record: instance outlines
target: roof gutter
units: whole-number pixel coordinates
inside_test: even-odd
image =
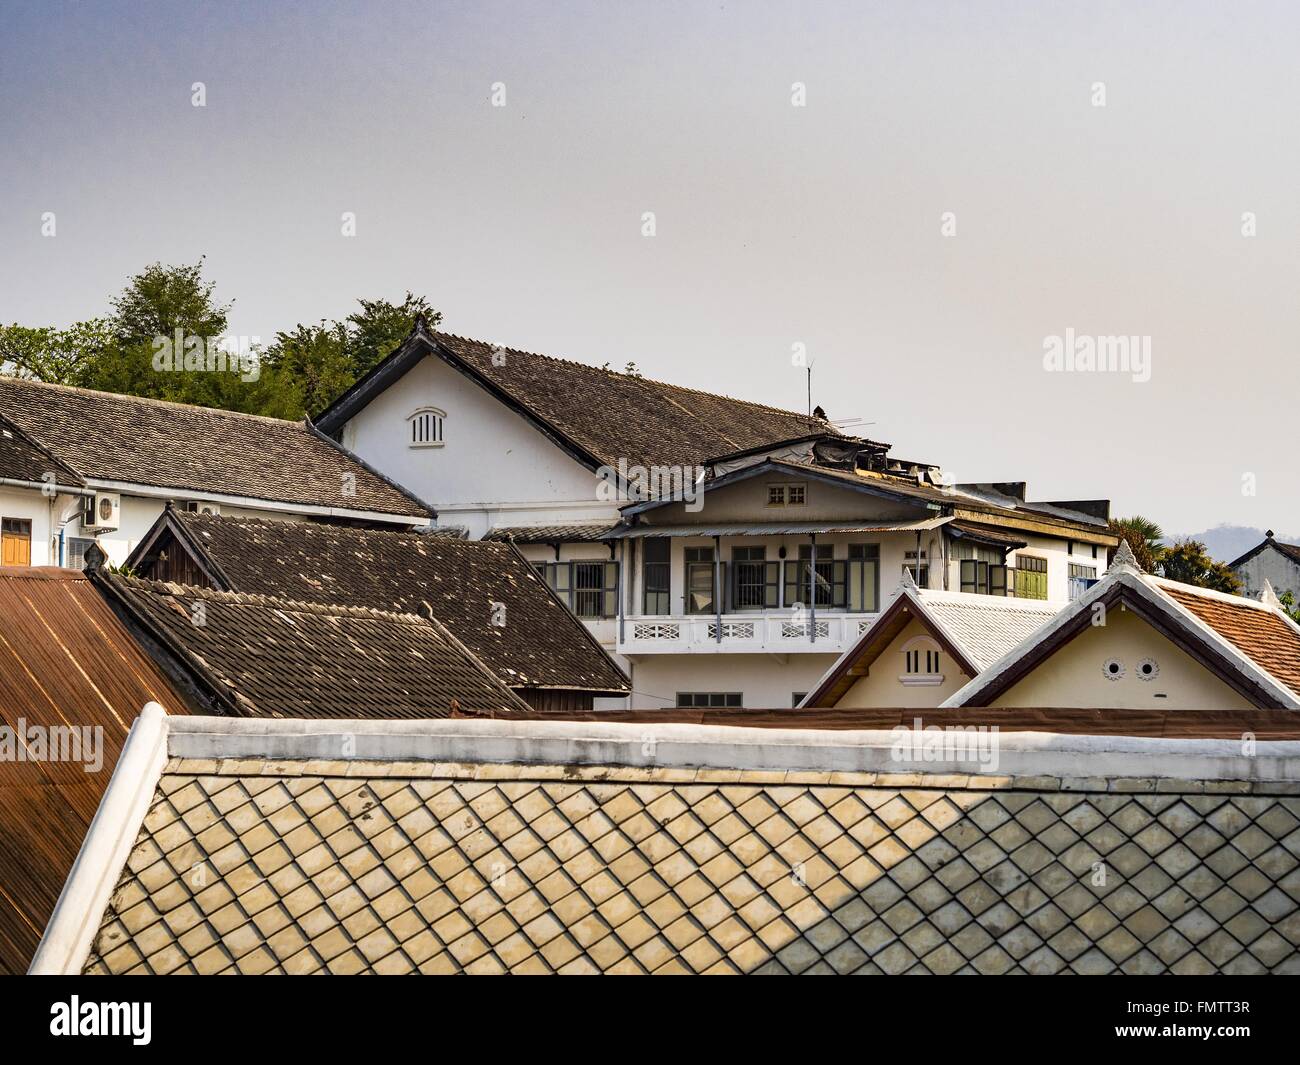
[[[90,953],[102,917],[140,831],[166,760],[169,717],[158,703],[147,702],[131,728],[111,778],[49,920],[28,971],[36,975],[75,975],[81,972]]]
[[[43,491],[47,491],[52,487],[56,489],[55,495],[62,494],[84,496],[94,496],[94,490],[70,485],[66,485],[48,482],[39,482],[10,478],[0,477],[0,486]]]

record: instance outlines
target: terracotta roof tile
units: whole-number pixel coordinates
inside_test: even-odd
[[[1229,602],[1225,597],[1200,594],[1190,588],[1185,590],[1168,582],[1162,582],[1161,589],[1212,628],[1281,683],[1300,696],[1300,634],[1276,612],[1245,600],[1239,605]]]

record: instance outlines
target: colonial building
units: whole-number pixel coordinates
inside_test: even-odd
[[[80,567],[86,548],[96,542],[114,563],[122,563],[170,500],[181,508],[204,512],[409,527],[428,524],[435,513],[424,503],[360,461],[308,424],[54,385],[0,376],[0,564]]]
[[[1261,602],[1142,574],[1127,544],[1121,545],[1105,579],[941,704],[945,707],[1075,707],[1097,709],[1209,710],[1250,708],[1300,710],[1300,627],[1289,618],[1267,586]]]
[[[1258,596],[1263,590],[1267,581],[1278,594],[1289,592],[1300,603],[1300,545],[1279,542],[1275,540],[1273,530],[1268,530],[1265,540],[1232,562],[1230,566],[1241,582],[1243,595]]]
[[[803,698],[840,654],[852,646],[881,611],[881,593],[909,569],[919,587],[1065,603],[1103,573],[1116,539],[1107,530],[1108,504],[1101,500],[1034,502],[1022,483],[956,484],[935,464],[898,458],[886,443],[845,436],[817,414],[811,417],[430,331],[421,322],[402,347],[320,416],[317,425],[368,462],[437,504],[442,524],[462,526],[469,536],[513,541],[631,675],[632,706],[791,706]]]

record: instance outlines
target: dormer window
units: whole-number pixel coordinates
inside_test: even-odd
[[[409,446],[413,448],[432,447],[441,447],[444,443],[444,426],[445,412],[432,407],[423,407],[418,409],[408,417],[409,433]]]
[[[934,640],[926,636],[917,636],[906,643],[902,649],[904,660],[904,672],[898,677],[901,684],[908,685],[935,686],[943,684],[945,678],[941,671],[942,661],[940,648]]]

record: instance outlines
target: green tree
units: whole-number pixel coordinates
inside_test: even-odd
[[[104,359],[116,341],[110,322],[105,319],[91,319],[63,329],[14,325],[0,328],[0,372],[50,383],[84,386],[98,361]]]
[[[430,327],[435,327],[441,320],[441,314],[433,309],[425,297],[417,297],[408,291],[400,305],[386,300],[358,300],[361,309],[347,317],[347,356],[355,378],[360,378],[395,350],[409,335],[419,315],[423,315]]]
[[[1159,563],[1162,576],[1178,582],[1234,594],[1240,591],[1240,581],[1229,567],[1209,556],[1203,543],[1189,539],[1179,541],[1164,550]]]
[[[167,266],[155,262],[130,279],[121,294],[110,301],[113,308],[112,326],[121,344],[128,347],[140,344],[151,345],[155,337],[172,336],[178,327],[188,335],[216,338],[226,333],[232,303],[219,304],[214,297],[215,282],[205,280],[202,275],[204,260],[202,256],[195,264]]]
[[[1155,571],[1164,551],[1162,543],[1164,534],[1159,525],[1139,515],[1127,518],[1111,519],[1109,523],[1110,531],[1126,541],[1133,552],[1139,567],[1145,572],[1151,573]]]
[[[1300,603],[1297,603],[1296,598],[1293,592],[1289,590],[1279,594],[1279,599],[1282,604],[1284,610],[1295,622],[1300,623]]]

